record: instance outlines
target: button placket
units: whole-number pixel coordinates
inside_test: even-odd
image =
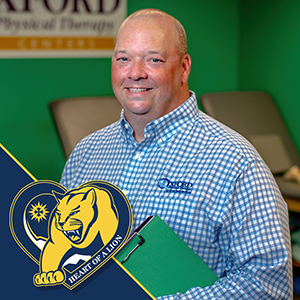
[[[135,159],[141,160],[142,159],[142,155],[140,151],[136,151],[136,152],[134,156]]]

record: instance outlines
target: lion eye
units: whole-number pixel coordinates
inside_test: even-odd
[[[74,211],[69,214],[71,216],[72,216],[78,213],[80,211]]]

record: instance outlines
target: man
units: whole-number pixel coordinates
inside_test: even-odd
[[[198,110],[195,94],[188,89],[188,79],[192,62],[186,51],[186,39],[184,29],[178,21],[166,13],[151,8],[137,12],[128,17],[120,27],[112,59],[112,84],[114,92],[123,108],[121,120],[83,139],[74,150],[65,167],[61,182],[68,190],[90,180],[106,180],[116,185],[126,193],[133,210],[133,227],[138,226],[147,216],[157,214],[197,253],[220,278],[213,286],[204,288],[193,287],[184,294],[168,295],[160,299],[292,299],[291,256],[287,209],[270,171],[252,146],[238,134]]]

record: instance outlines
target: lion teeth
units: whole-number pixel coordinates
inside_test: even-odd
[[[69,231],[63,231],[63,233],[67,236],[69,236],[71,234],[80,236],[80,231],[78,230],[74,231],[76,230],[71,230]]]

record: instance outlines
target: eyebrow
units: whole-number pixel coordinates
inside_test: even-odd
[[[149,50],[147,53],[147,55],[150,55],[157,54],[161,56],[165,59],[167,58],[166,52],[164,51]]]
[[[79,204],[78,206],[71,210],[73,211],[77,210],[81,207],[80,206]]]
[[[127,53],[127,51],[125,50],[117,50],[116,53]]]
[[[153,50],[149,50],[145,53],[148,55],[154,54],[158,54],[164,56],[165,56],[163,52],[162,54],[160,51]],[[115,53],[115,55],[120,54],[128,54],[128,51],[126,50],[117,50]]]
[[[127,51],[125,50],[118,50],[113,52],[113,57],[115,57],[120,54],[127,54]]]

